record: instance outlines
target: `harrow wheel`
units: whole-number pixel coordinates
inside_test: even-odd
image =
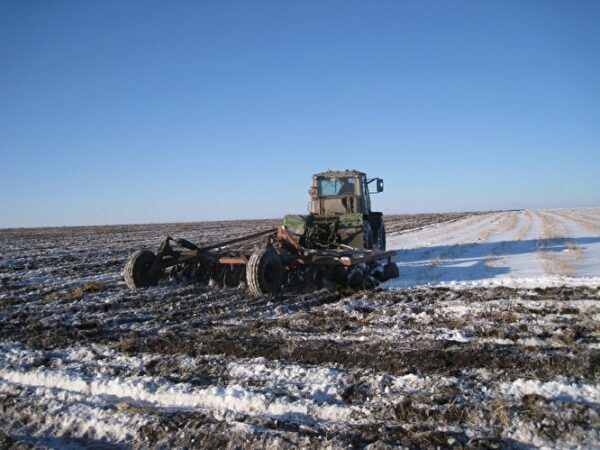
[[[148,271],[156,259],[156,255],[152,252],[148,250],[138,250],[130,255],[123,270],[123,275],[127,285],[131,288],[136,288],[152,286],[158,284],[159,274],[160,273],[152,274]]]
[[[279,291],[282,285],[284,272],[282,263],[278,255],[272,249],[264,249],[254,252],[251,256],[246,267],[246,277],[249,291],[252,295],[259,296]]]

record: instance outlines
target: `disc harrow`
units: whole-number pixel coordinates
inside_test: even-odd
[[[380,283],[399,276],[398,268],[392,259],[397,253],[392,251],[347,248],[342,245],[338,248],[328,249],[307,249],[300,245],[299,239],[289,232],[285,225],[202,247],[184,239],[167,236],[156,253],[148,250],[139,250],[131,254],[122,273],[129,288],[141,288],[156,285],[161,279],[184,280],[220,287],[236,287],[244,284],[252,295],[258,296],[277,292],[287,288],[325,287],[329,288],[344,287],[354,289],[372,289]],[[234,244],[259,240],[263,240],[258,247],[236,250],[229,249]]]

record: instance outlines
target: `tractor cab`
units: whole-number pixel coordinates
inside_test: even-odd
[[[309,192],[311,198],[310,209],[311,214],[326,216],[352,213],[371,214],[371,206],[369,186],[375,181],[375,191],[371,193],[378,193],[383,191],[383,180],[379,178],[367,179],[367,175],[361,172],[352,170],[353,171],[329,171],[313,175],[313,182]]]

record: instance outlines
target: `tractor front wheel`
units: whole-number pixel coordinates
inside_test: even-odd
[[[278,255],[272,249],[263,249],[253,253],[248,262],[246,268],[246,277],[249,291],[253,296],[258,296],[276,292],[280,290],[282,285],[284,272],[282,263]]]
[[[124,278],[128,287],[132,288],[136,288],[152,286],[158,284],[159,273],[151,274],[150,269],[156,259],[156,255],[152,252],[148,250],[140,250],[131,254],[128,259],[124,268],[123,273]]]

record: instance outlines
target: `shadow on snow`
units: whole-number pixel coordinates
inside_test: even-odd
[[[507,266],[495,265],[505,256],[534,254],[539,251],[560,253],[566,250],[568,245],[583,246],[600,242],[600,237],[579,237],[574,238],[534,239],[526,240],[472,243],[424,247],[409,249],[397,249],[398,255],[393,259],[400,269],[400,279],[390,284],[400,286],[410,286],[418,284],[441,281],[466,281],[492,278],[509,273],[512,269]]]

